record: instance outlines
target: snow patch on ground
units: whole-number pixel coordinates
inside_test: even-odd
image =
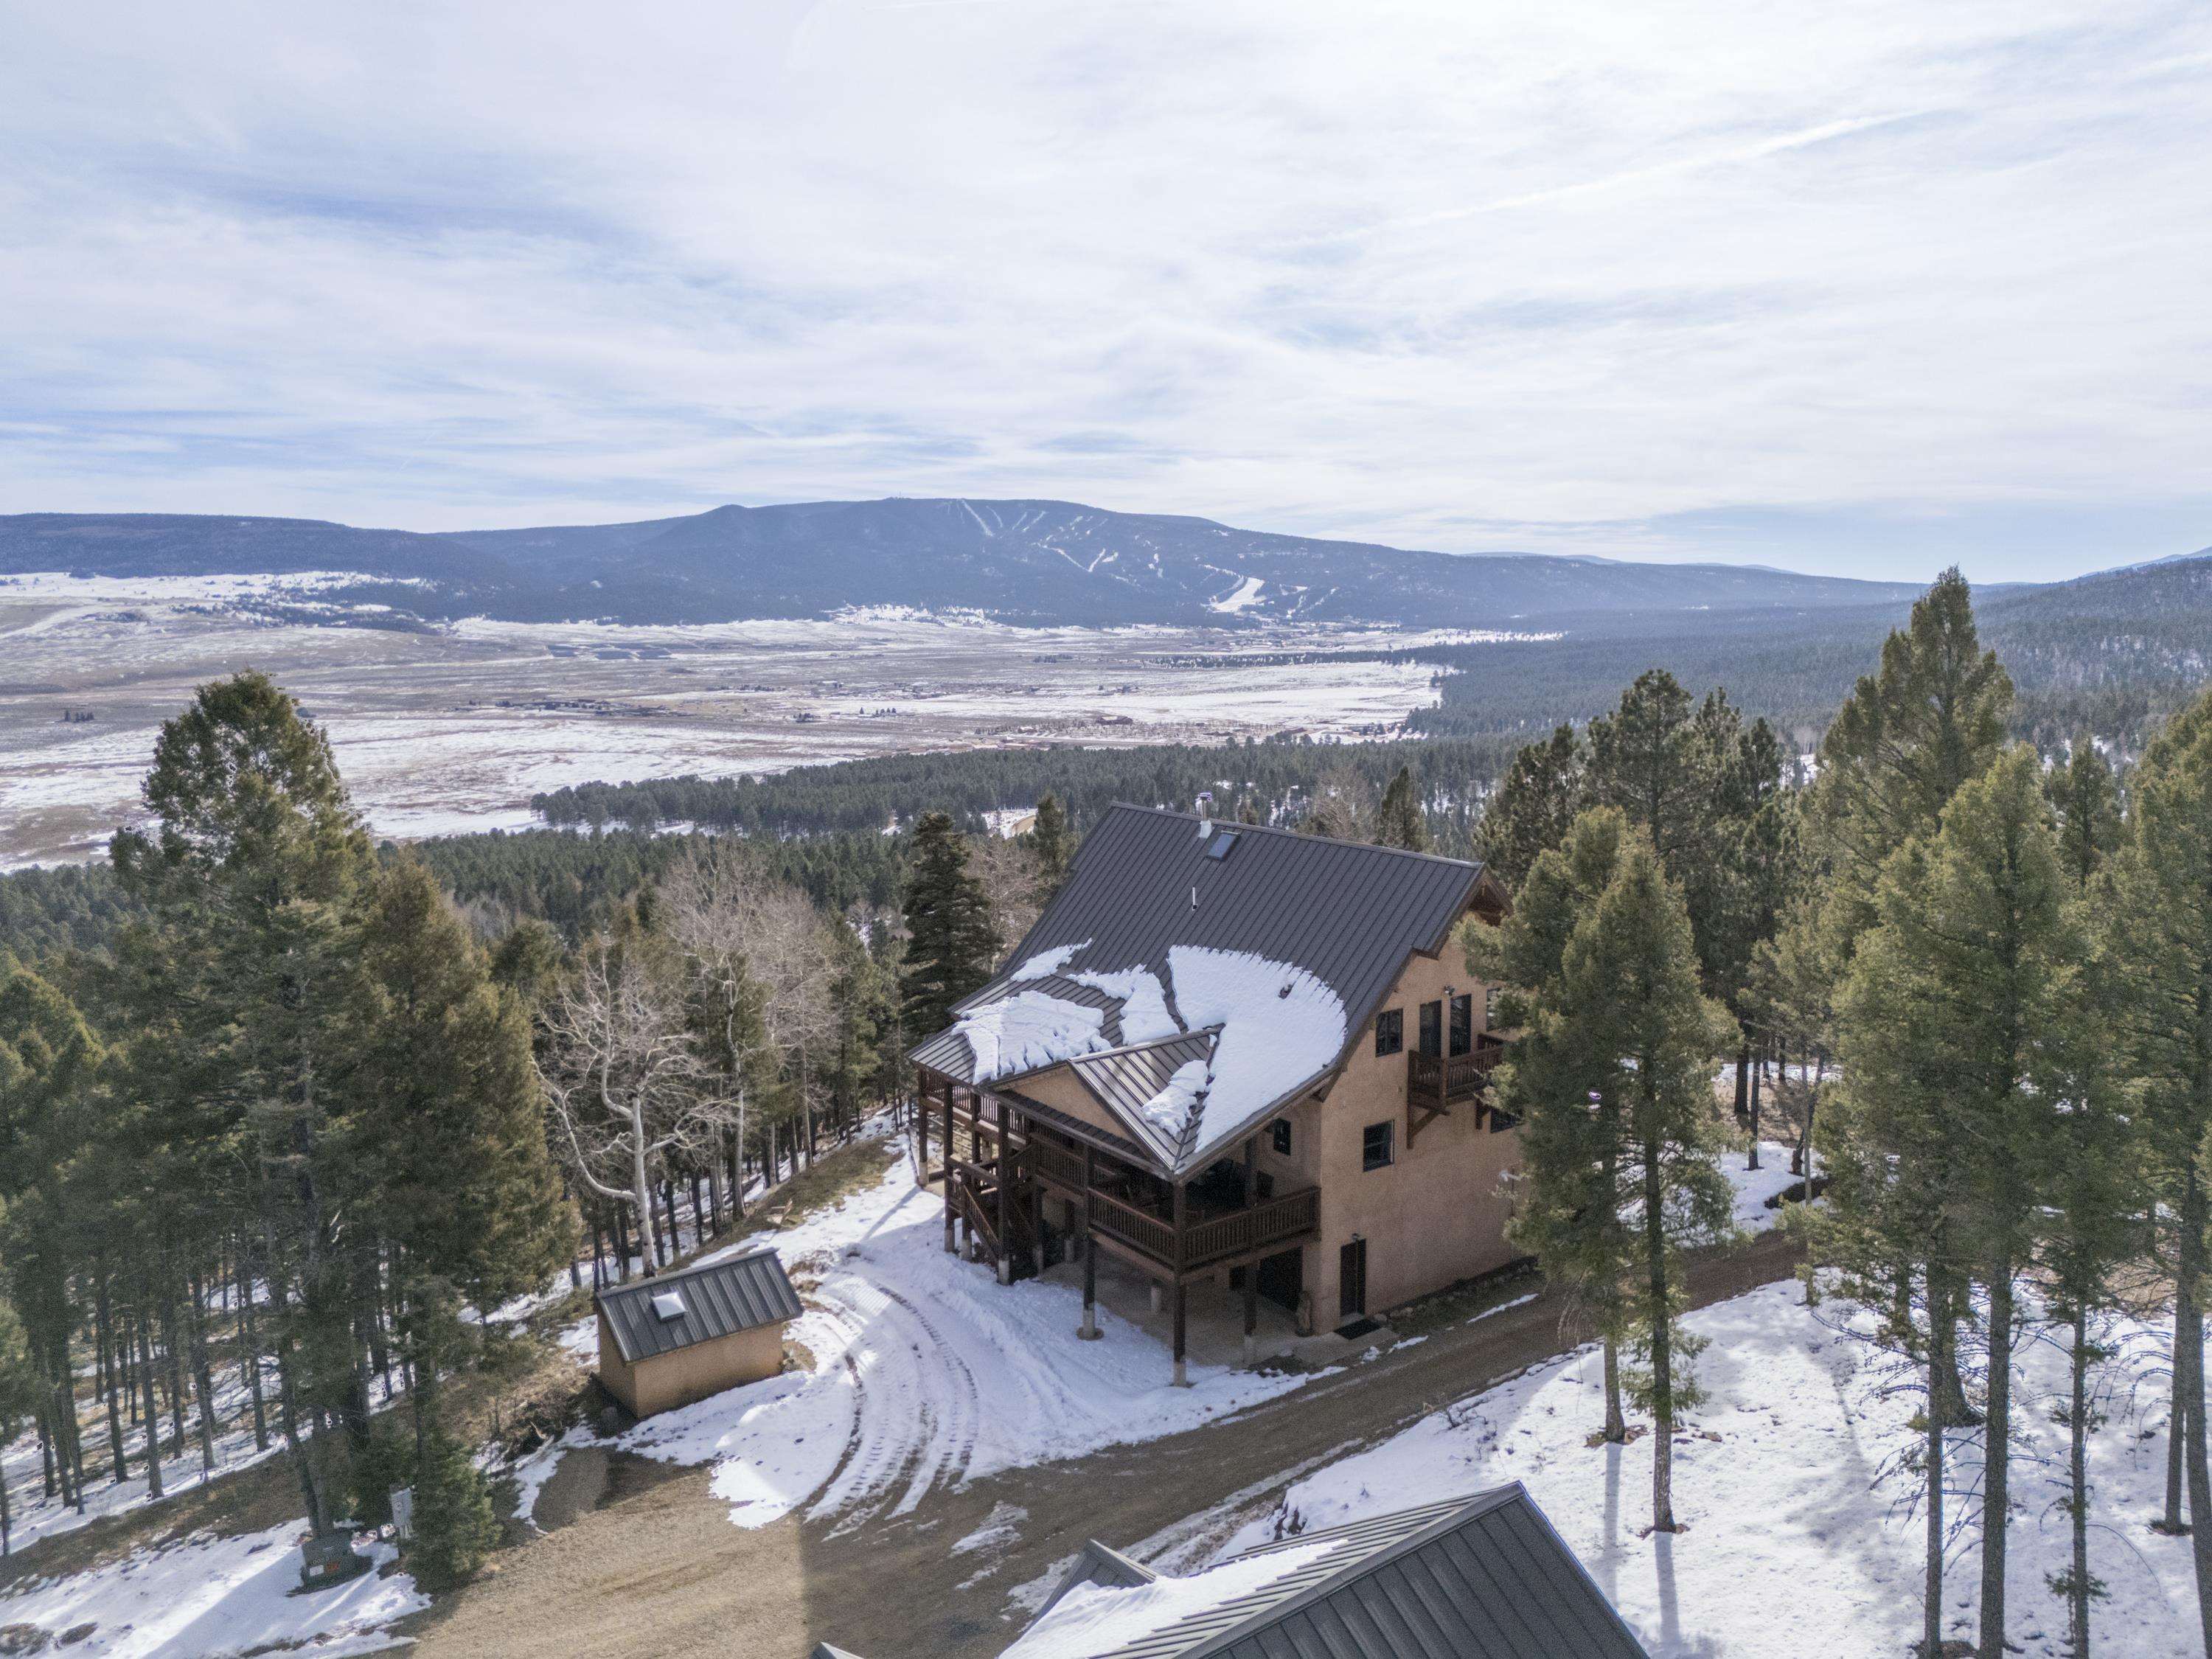
[[[1448,1407],[1376,1447],[1295,1483],[1274,1517],[1244,1529],[1225,1550],[1521,1480],[1656,1659],[1903,1653],[1917,1635],[1923,1538],[1905,1459],[1916,1442],[1914,1395],[1899,1388],[1887,1360],[1845,1333],[1847,1304],[1805,1309],[1800,1286],[1784,1283],[1687,1316],[1688,1328],[1711,1340],[1695,1367],[1709,1401],[1674,1438],[1674,1506],[1684,1533],[1649,1535],[1652,1444],[1647,1435],[1622,1448],[1588,1443],[1602,1419],[1601,1364],[1595,1348],[1583,1349]],[[2112,1589],[2094,1614],[2098,1650],[2116,1659],[2159,1659],[2198,1649],[2189,1541],[2150,1533],[2163,1490],[2163,1379],[2156,1332],[2118,1321],[2105,1340],[2124,1356],[2105,1407],[2112,1421],[2090,1442],[2092,1569]],[[2065,1568],[2070,1542],[2063,1497],[2067,1432],[2051,1416],[2066,1388],[2066,1355],[2056,1344],[2030,1344],[2015,1384],[2014,1514],[2008,1555],[2011,1638],[2032,1656],[2060,1654],[2065,1617],[2045,1577]],[[1944,1597],[1950,1634],[1972,1636],[1980,1560],[1971,1534],[1954,1547]],[[1971,1436],[1954,1443],[1960,1492],[1979,1490],[1979,1468]],[[1974,1499],[1954,1500],[1971,1522]]]
[[[322,1659],[371,1651],[392,1644],[386,1627],[429,1604],[408,1576],[371,1571],[332,1589],[296,1595],[301,1563],[296,1522],[260,1532],[222,1539],[203,1534],[159,1549],[137,1551],[118,1563],[0,1595],[0,1625],[29,1624],[55,1635],[90,1622],[94,1632],[64,1651],[88,1659],[135,1659],[189,1655],[208,1659],[274,1649],[306,1648]],[[397,1559],[392,1545],[375,1546],[372,1557],[380,1570]]]
[[[1190,1389],[1172,1388],[1169,1352],[1143,1331],[1100,1308],[1101,1341],[1079,1341],[1080,1289],[1032,1279],[1002,1287],[990,1270],[944,1252],[941,1200],[918,1188],[903,1146],[892,1146],[882,1181],[776,1237],[806,1308],[788,1334],[813,1358],[813,1365],[649,1419],[613,1443],[669,1462],[715,1465],[712,1487],[739,1526],[762,1526],[798,1510],[854,1523],[884,1510],[908,1513],[929,1490],[1005,1470],[1181,1432],[1302,1385],[1308,1378],[1194,1365]]]

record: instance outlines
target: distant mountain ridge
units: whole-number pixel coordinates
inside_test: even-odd
[[[697,514],[623,524],[433,533],[362,529],[324,521],[206,516],[27,514],[0,518],[0,574],[59,569],[112,576],[356,572],[371,580],[343,593],[436,617],[479,614],[528,622],[592,619],[662,624],[828,615],[854,605],[979,611],[1022,623],[1237,625],[1254,622],[1376,623],[1410,627],[1507,627],[1578,615],[1779,607],[1793,611],[1899,602],[1917,587],[1725,564],[1652,564],[1531,554],[1452,555],[1249,531],[1187,516],[1115,513],[1057,501],[892,500],[719,507]]]

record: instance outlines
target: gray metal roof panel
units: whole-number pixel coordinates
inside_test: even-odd
[[[605,1289],[594,1298],[613,1333],[622,1358],[629,1363],[799,1316],[804,1311],[775,1250],[764,1249]],[[654,1297],[672,1292],[682,1296],[685,1310],[678,1318],[663,1319],[653,1307]]]
[[[1171,1170],[1186,1153],[1194,1118],[1187,1118],[1180,1133],[1174,1133],[1146,1114],[1145,1108],[1185,1064],[1210,1060],[1218,1033],[1210,1028],[1145,1044],[1079,1057],[1068,1064],[1090,1093],[1148,1150],[1162,1170]]]
[[[1334,1547],[1261,1589],[1196,1612],[1122,1646],[1102,1651],[1097,1659],[1648,1659],[1644,1650],[1518,1483],[1474,1497],[1425,1505],[1261,1547],[1232,1560],[1328,1543]]]

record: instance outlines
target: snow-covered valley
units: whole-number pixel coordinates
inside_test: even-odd
[[[1373,651],[1445,637],[1370,629],[1021,629],[967,615],[866,611],[830,619],[672,627],[467,621],[433,629],[390,627],[368,608],[340,611],[315,596],[332,578],[82,578],[56,574],[0,579],[0,866],[84,857],[131,817],[155,732],[202,682],[252,665],[276,675],[331,732],[341,766],[375,829],[401,837],[531,823],[531,793],[587,781],[758,772],[883,753],[1063,743],[1214,742],[1288,732],[1334,737],[1387,732],[1437,698],[1434,667],[1405,661],[1241,661],[1287,652]]]

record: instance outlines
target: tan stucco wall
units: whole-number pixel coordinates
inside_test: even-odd
[[[1102,1105],[1069,1067],[1060,1066],[1024,1079],[1016,1086],[1021,1093],[1083,1122],[1127,1140],[1130,1133]]]
[[[623,1360],[604,1313],[599,1316],[599,1376],[604,1385],[636,1417],[641,1419],[702,1400],[726,1389],[776,1375],[781,1369],[783,1327],[779,1324],[758,1328],[629,1364]]]
[[[1366,1310],[1373,1314],[1509,1262],[1516,1253],[1503,1237],[1508,1208],[1498,1189],[1498,1176],[1518,1163],[1518,1133],[1478,1127],[1475,1102],[1455,1103],[1449,1115],[1428,1121],[1413,1146],[1407,1146],[1407,1054],[1419,1044],[1419,1004],[1443,998],[1447,987],[1473,996],[1474,1029],[1485,1029],[1485,986],[1467,972],[1460,946],[1451,942],[1437,960],[1413,957],[1379,1011],[1403,1011],[1406,1050],[1384,1058],[1375,1055],[1372,1026],[1358,1034],[1349,1061],[1323,1102],[1303,1104],[1293,1115],[1293,1157],[1286,1170],[1261,1141],[1260,1168],[1278,1170],[1278,1187],[1310,1181],[1322,1188],[1321,1237],[1306,1250],[1305,1284],[1317,1328],[1341,1323],[1339,1295],[1340,1248],[1358,1233],[1367,1241]],[[1363,1134],[1369,1123],[1391,1121],[1395,1162],[1382,1170],[1363,1170]]]

